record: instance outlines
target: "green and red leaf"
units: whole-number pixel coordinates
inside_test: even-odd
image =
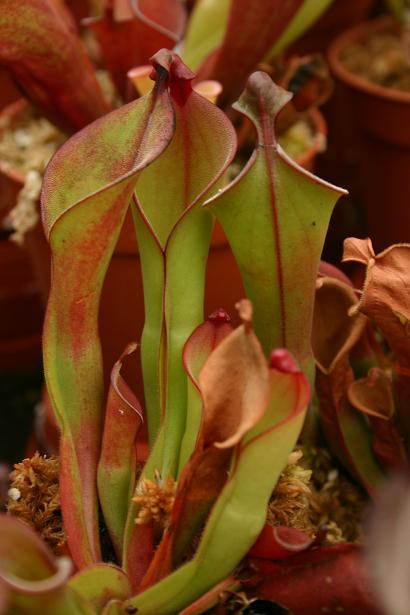
[[[238,264],[247,294],[254,307],[254,327],[266,354],[274,347],[286,347],[293,353],[311,378],[313,367],[310,341],[316,278],[323,244],[333,206],[344,191],[318,179],[295,164],[282,151],[275,138],[275,120],[278,113],[290,99],[291,95],[275,85],[265,73],[257,72],[250,77],[246,89],[234,107],[252,120],[258,131],[258,146],[242,173],[225,189],[206,203],[222,225]]]
[[[210,315],[206,321],[194,330],[184,346],[182,358],[185,370],[188,376],[187,409],[187,419],[183,439],[181,444],[179,466],[181,472],[194,449],[198,438],[202,416],[202,400],[198,378],[201,370],[211,353],[226,336],[233,331],[229,316],[222,308]]]
[[[207,359],[223,339],[233,331],[229,316],[225,310],[219,309],[211,314],[204,323],[198,326],[186,342],[183,352],[183,360],[184,366],[190,380],[199,392],[200,391],[199,378],[200,373]]]
[[[96,472],[100,449],[104,411],[104,390],[101,352],[98,329],[98,309],[103,282],[138,176],[168,146],[173,134],[174,116],[167,88],[167,74],[162,72],[152,94],[115,111],[87,127],[66,142],[50,163],[44,181],[42,201],[44,226],[52,251],[52,283],[44,332],[44,362],[48,391],[61,432],[61,495],[63,514],[71,552],[79,568],[100,559],[96,502]]]
[[[129,504],[135,487],[137,463],[136,439],[142,423],[142,411],[137,399],[120,374],[121,369],[124,358],[136,350],[137,344],[130,344],[115,365],[111,373],[111,380],[107,403],[97,478],[99,500],[108,530],[119,561],[121,560],[123,535]]]
[[[28,98],[53,122],[66,131],[75,132],[110,110],[104,97],[83,44],[76,31],[76,27],[70,14],[62,2],[53,0],[29,0],[17,3],[13,0],[0,0],[0,64],[5,65]]]

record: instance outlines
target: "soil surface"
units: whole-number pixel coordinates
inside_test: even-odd
[[[343,65],[349,72],[370,82],[387,88],[410,92],[410,30],[404,30],[400,33],[393,30],[372,33],[360,41],[350,44],[341,52],[340,59]]]

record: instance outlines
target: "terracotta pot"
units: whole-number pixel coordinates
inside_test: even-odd
[[[6,239],[0,240],[0,371],[22,371],[34,368],[41,364],[41,338],[43,310],[35,278],[33,274],[28,256],[23,249]]]
[[[142,282],[138,254],[131,215],[128,215],[106,277],[103,289],[100,313],[100,324],[105,370],[107,381],[112,366],[127,344],[132,340],[140,339],[144,318]],[[207,267],[205,306],[205,315],[223,306],[233,316],[233,320],[237,324],[235,304],[245,294],[238,269],[220,225],[215,225]],[[49,250],[41,228],[39,227],[27,235],[26,247],[39,280],[44,303],[47,297],[50,275],[50,261]],[[297,161],[307,169],[313,171],[316,157],[326,140],[326,124],[319,111],[313,110],[310,116],[316,135],[312,146]],[[23,176],[19,173],[7,170],[0,162],[0,187],[3,183],[3,194],[7,196],[7,200],[14,199],[24,180]],[[21,100],[2,111],[12,117],[17,117],[26,103]],[[132,360],[128,361],[125,370],[125,375],[130,382],[135,381],[135,371],[138,370],[137,357],[133,366]],[[137,387],[137,393],[142,400],[142,386],[139,380]]]
[[[410,197],[409,177],[410,159],[410,93],[389,89],[369,82],[347,71],[340,60],[341,51],[348,45],[365,38],[372,33],[397,27],[391,18],[385,17],[356,26],[339,37],[332,45],[329,51],[329,62],[334,76],[345,87],[345,116],[350,118],[358,140],[347,145],[351,150],[351,156],[355,169],[355,180],[352,189],[357,189],[358,195],[363,203],[367,224],[367,230],[377,251],[382,249],[393,243],[410,241],[410,211],[408,204]]]
[[[0,370],[25,370],[33,368],[41,364],[41,354],[42,306],[37,281],[32,269],[30,259],[26,251],[9,240],[4,230],[0,239]],[[20,176],[12,173],[7,177],[1,172],[2,164],[0,161],[0,225],[15,202],[16,195],[21,186],[19,182]],[[21,105],[13,105],[9,108],[20,109]]]
[[[17,195],[24,182],[24,177],[22,173],[14,169],[10,169],[5,161],[0,158],[0,210],[9,210],[14,206]],[[7,119],[8,123],[12,127],[18,123],[19,117],[28,104],[21,96],[18,100],[14,101],[1,110],[0,117],[2,122]]]
[[[36,230],[26,236],[26,245],[18,249],[27,261],[29,267],[34,273],[32,277],[35,282],[37,288],[37,292],[41,295],[44,307],[47,300],[49,284],[49,252],[41,226],[39,224]],[[1,218],[3,219],[16,203],[17,196],[25,181],[23,173],[17,170],[11,169],[6,165],[4,161],[0,160],[0,210],[2,214]],[[20,98],[2,110],[1,117],[3,118],[8,116],[12,126],[15,121],[17,125],[19,116],[26,107],[27,103],[24,99]]]
[[[321,109],[328,126],[328,148],[318,163],[318,175],[333,183],[345,187],[349,186],[350,191],[353,196],[355,191],[351,189],[352,179],[349,170],[354,169],[355,165],[351,157],[352,144],[355,140],[350,121],[345,112],[346,105],[344,88],[340,84],[336,84],[332,97]],[[318,52],[325,54],[329,46],[336,37],[350,27],[366,19],[375,6],[375,0],[356,0],[352,2],[344,0],[334,0],[329,7],[319,19],[289,50],[289,54],[305,55]],[[346,236],[360,235],[362,230],[362,220],[355,207],[353,197],[348,195],[341,198],[336,205],[329,228],[324,249],[324,257],[335,263],[340,263],[341,255],[341,247]]]
[[[374,4],[374,0],[356,0],[352,1],[342,0],[334,0],[329,7],[316,22],[290,49],[291,54],[305,55],[315,52],[320,52],[324,53],[334,38],[351,26],[355,25],[367,18]]]

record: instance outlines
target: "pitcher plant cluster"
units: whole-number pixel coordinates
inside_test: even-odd
[[[309,398],[309,381],[314,371],[310,340],[316,272],[331,211],[341,192],[297,167],[275,144],[274,118],[290,97],[263,73],[254,73],[235,107],[255,124],[259,142],[245,169],[231,184],[222,188],[224,173],[235,155],[236,137],[231,123],[221,110],[191,89],[193,75],[176,54],[163,50],[153,57],[154,91],[96,121],[69,139],[49,164],[43,187],[43,222],[52,250],[52,283],[44,334],[44,362],[48,390],[61,432],[60,455],[60,494],[69,551],[79,572],[64,588],[55,589],[61,600],[86,600],[74,586],[83,573],[100,583],[102,566],[107,577],[122,578],[104,612],[173,612],[180,611],[230,574],[255,541],[264,524],[268,499],[300,432]],[[144,380],[146,410],[151,446],[149,457],[138,477],[135,442],[141,423],[140,407],[120,377],[121,360],[114,368],[109,396],[105,405],[101,350],[98,332],[98,306],[105,274],[128,208],[132,209],[144,281],[145,323],[140,349]],[[220,220],[236,257],[250,301],[238,304],[243,324],[233,331],[227,315],[222,309],[203,322],[204,275],[214,216]],[[102,563],[98,500],[120,567]],[[17,606],[28,597],[13,593]]]
[[[60,1],[31,0],[22,4],[25,12],[11,40],[8,34],[15,18],[11,2],[0,0],[0,58],[6,62],[32,100],[73,135],[58,151],[47,168],[42,191],[42,223],[52,251],[52,282],[44,329],[44,365],[48,393],[60,431],[60,498],[69,557],[56,558],[30,528],[8,515],[0,518],[0,613],[104,615],[198,613],[213,601],[221,586],[237,586],[233,574],[264,528],[268,503],[276,483],[300,435],[318,368],[317,387],[321,424],[335,455],[371,494],[386,470],[406,459],[405,439],[410,428],[405,410],[409,394],[407,286],[409,245],[398,245],[376,256],[369,240],[347,239],[344,258],[367,266],[364,289],[360,296],[347,281],[317,275],[324,240],[334,205],[344,192],[302,169],[283,152],[275,137],[275,121],[292,96],[259,70],[246,79],[255,64],[294,39],[320,2],[287,2],[274,29],[272,2],[259,2],[251,20],[243,19],[247,2],[197,2],[181,49],[202,80],[211,76],[224,85],[221,105],[231,103],[245,86],[233,109],[253,123],[257,137],[254,151],[239,175],[228,184],[225,175],[237,152],[237,136],[228,115],[192,88],[195,76],[176,53],[163,48],[152,57],[152,91],[110,112],[94,76],[94,70]],[[105,397],[98,311],[105,276],[128,210],[132,213],[142,270],[145,323],[140,344],[130,343],[113,368],[109,391]],[[89,22],[100,42],[102,55],[123,98],[127,99],[126,71],[158,48],[158,39],[175,42],[184,30],[183,4],[167,2],[169,12],[152,2],[92,3],[99,15]],[[241,325],[234,329],[223,308],[204,319],[205,270],[215,218],[222,226],[239,268],[248,299],[237,302]],[[122,364],[131,352],[140,352],[144,385],[144,410],[121,375]],[[115,31],[140,30],[138,51],[130,58],[112,43]],[[143,416],[148,425],[149,453],[145,460],[138,449]],[[45,28],[57,54],[40,64]],[[154,50],[143,48],[146,27],[158,33]],[[56,75],[67,68],[64,88]],[[200,21],[201,11],[209,11],[210,20]]]

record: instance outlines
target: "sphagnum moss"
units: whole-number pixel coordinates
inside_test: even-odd
[[[18,517],[27,523],[37,531],[54,552],[58,553],[62,551],[65,543],[65,536],[61,513],[59,489],[59,462],[57,458],[42,456],[37,451],[31,459],[26,459],[15,465],[10,477],[11,480],[7,508],[9,514]]]

